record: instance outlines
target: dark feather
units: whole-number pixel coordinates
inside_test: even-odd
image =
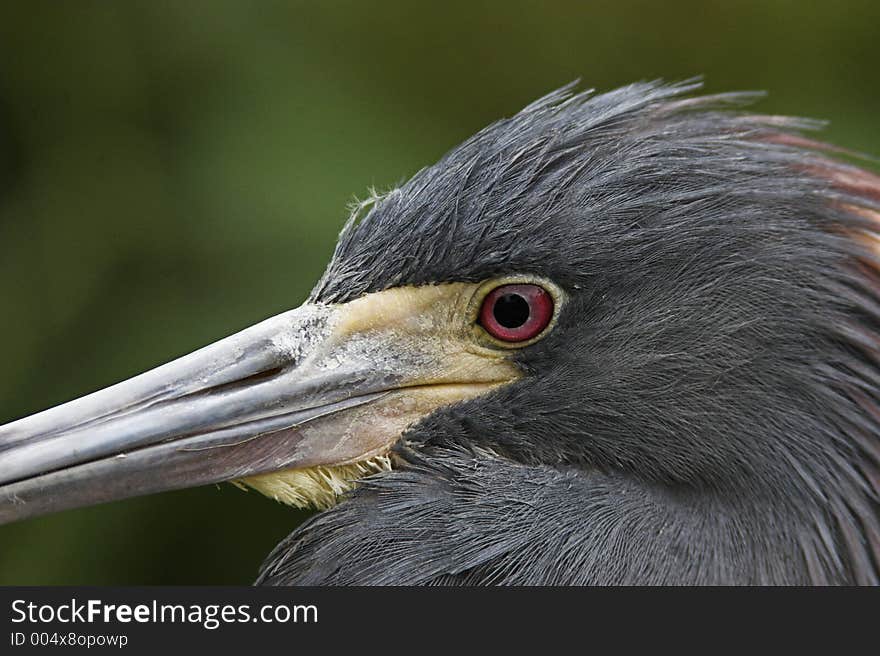
[[[831,158],[837,152],[802,135],[819,125],[807,120],[746,114],[742,108],[755,94],[685,97],[698,83],[640,83],[600,95],[559,90],[479,133],[401,187],[358,208],[342,233],[334,256],[312,297],[321,302],[342,302],[392,286],[483,280],[500,274],[531,273],[554,279],[570,296],[555,331],[517,356],[525,378],[491,395],[437,412],[409,430],[394,471],[370,481],[343,503],[298,530],[270,557],[260,581],[280,583],[877,583],[880,575],[878,479],[880,468],[880,298],[880,178]]]

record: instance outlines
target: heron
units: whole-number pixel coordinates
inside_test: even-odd
[[[706,94],[693,80],[641,82],[600,93],[567,85],[482,130],[401,185],[356,204],[324,272],[304,304],[127,381],[0,427],[0,523],[116,499],[224,481],[258,491],[284,504],[319,510],[273,549],[256,582],[282,585],[877,584],[880,579],[880,178],[843,151],[811,137],[816,121],[755,113],[755,92]]]

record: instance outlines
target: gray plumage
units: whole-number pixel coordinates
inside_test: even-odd
[[[880,322],[878,253],[872,246],[880,220],[880,178],[829,158],[821,146],[799,135],[814,122],[744,113],[755,93],[689,97],[699,84],[640,83],[597,96],[564,88],[487,128],[403,185],[355,212],[312,299],[339,303],[386,287],[479,280],[510,273],[538,274],[559,283],[571,297],[555,331],[516,356],[524,378],[491,394],[437,412],[409,429],[395,451],[396,469],[368,480],[348,498],[296,530],[268,559],[258,581],[277,584],[878,583],[880,563]]]

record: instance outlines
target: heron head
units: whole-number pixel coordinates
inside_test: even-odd
[[[116,498],[222,481],[237,481],[290,504],[330,507],[362,477],[407,466],[405,453],[462,448],[522,464],[616,473],[640,485],[687,496],[737,499],[742,512],[847,543],[850,569],[876,581],[878,520],[878,252],[880,181],[873,175],[831,159],[822,147],[799,136],[811,123],[738,111],[751,94],[687,97],[697,84],[641,83],[599,95],[560,90],[482,131],[400,187],[356,207],[325,273],[304,305],[131,380],[0,428],[0,520],[5,521]],[[807,568],[830,568],[812,541],[800,557]]]

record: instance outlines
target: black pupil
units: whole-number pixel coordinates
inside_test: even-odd
[[[493,310],[494,319],[502,326],[509,329],[521,327],[528,320],[530,313],[530,309],[528,301],[519,294],[511,293],[499,297],[496,301]]]

